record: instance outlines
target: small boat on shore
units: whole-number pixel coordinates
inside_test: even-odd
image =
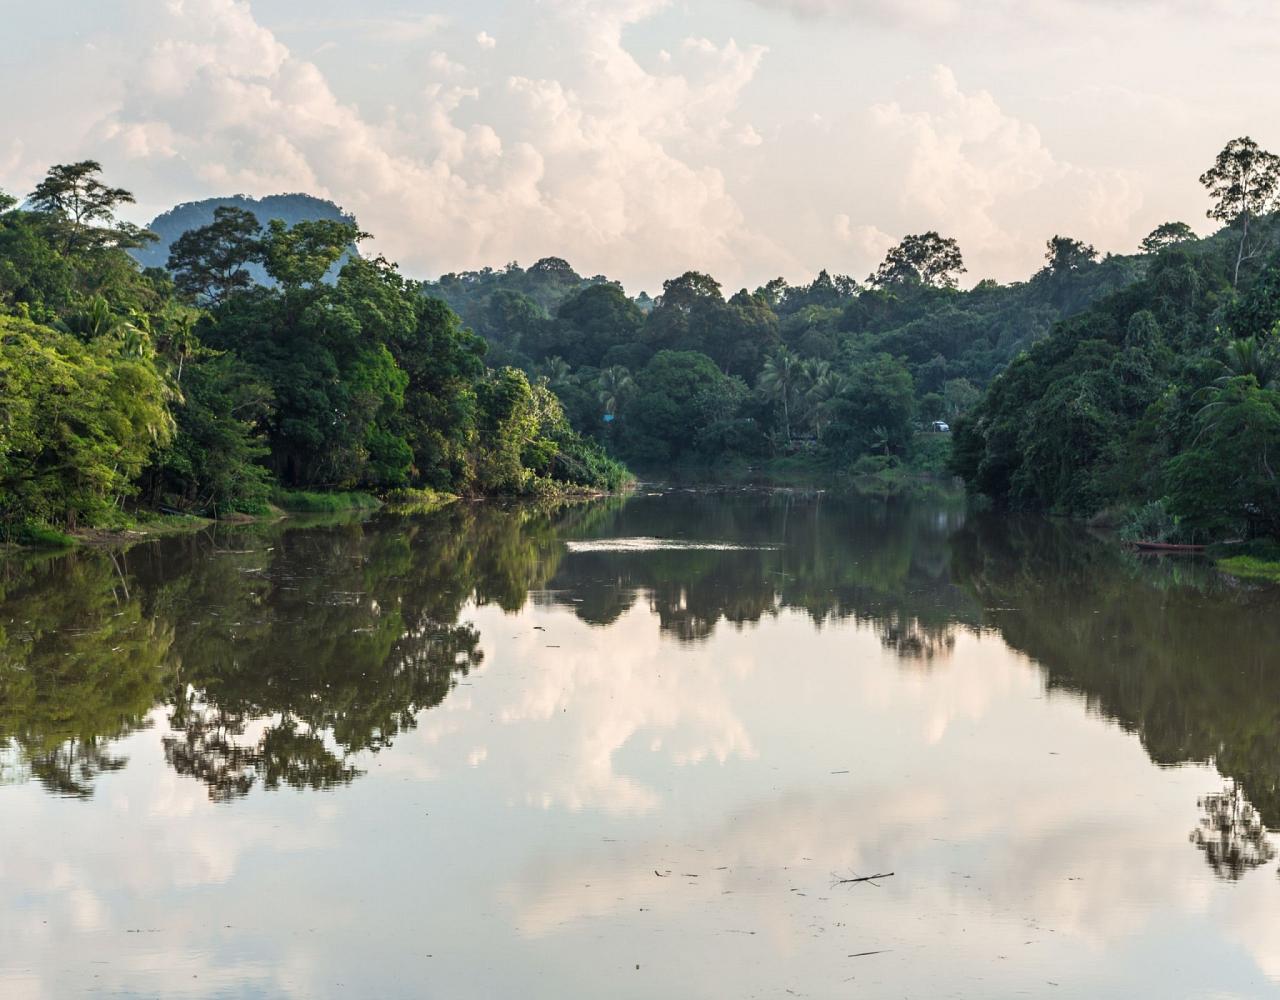
[[[1186,544],[1178,544],[1144,541],[1137,540],[1127,543],[1141,551],[1198,553],[1205,551],[1206,545]]]

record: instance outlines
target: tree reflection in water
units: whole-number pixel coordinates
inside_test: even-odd
[[[123,768],[128,760],[110,750],[112,742],[150,724],[148,716],[169,678],[168,656],[173,642],[172,625],[148,618],[137,594],[125,586],[111,559],[103,553],[79,553],[61,557],[15,557],[0,561],[0,752],[15,759],[9,770],[32,775],[54,794],[88,798],[99,775]]]
[[[1237,881],[1247,872],[1266,864],[1276,857],[1276,849],[1269,839],[1260,813],[1247,801],[1239,788],[1229,781],[1223,791],[1206,795],[1198,803],[1204,814],[1198,826],[1190,835],[1191,842],[1204,853],[1207,863],[1219,877]]]
[[[741,491],[644,496],[550,509],[459,504],[428,516],[304,527],[291,524],[246,528],[138,546],[117,559],[96,551],[0,561],[0,781],[36,778],[55,794],[90,796],[98,777],[127,763],[111,745],[151,723],[156,708],[163,708],[165,759],[176,772],[204,783],[215,801],[235,800],[256,788],[334,788],[361,775],[360,755],[385,750],[481,662],[480,635],[461,617],[470,602],[516,611],[529,601],[565,607],[587,623],[606,628],[639,602],[650,608],[664,637],[702,643],[720,627],[745,628],[783,614],[803,614],[818,628],[842,620],[873,629],[904,666],[939,670],[948,662],[960,630],[995,631],[1040,667],[1049,691],[1068,691],[1136,735],[1156,764],[1213,763],[1230,782],[1227,792],[1204,798],[1205,819],[1192,838],[1218,875],[1232,878],[1275,857],[1266,831],[1280,820],[1280,672],[1272,658],[1280,643],[1280,592],[1227,584],[1207,567],[1184,561],[1145,562],[1074,526],[1042,520],[966,515],[959,502],[842,500],[820,494]],[[566,552],[565,540],[664,538],[735,543],[733,548],[628,548]]]
[[[1280,588],[1241,586],[1200,561],[1140,557],[1075,525],[1038,519],[974,517],[952,538],[952,573],[985,606],[984,618],[1012,648],[1022,651],[1044,669],[1048,688],[1079,694],[1089,707],[1137,735],[1153,762],[1167,766],[1189,763],[1213,764],[1230,783],[1229,792],[1202,800],[1210,826],[1199,829],[1199,845],[1216,874],[1233,878],[1232,838],[1217,839],[1217,823],[1229,815],[1258,815],[1256,850],[1239,853],[1238,860],[1274,856],[1264,831],[1280,829],[1280,661]]]
[[[109,752],[112,743],[150,724],[152,709],[167,705],[169,732],[161,736],[166,760],[179,773],[202,781],[217,802],[244,796],[254,787],[332,788],[360,775],[355,755],[385,749],[427,709],[438,705],[482,657],[479,632],[458,618],[468,600],[515,609],[553,572],[560,553],[554,525],[581,521],[582,514],[458,506],[430,518],[302,527],[287,525],[238,529],[138,546],[119,557],[85,550],[51,558],[6,560],[0,567],[0,747],[7,781],[34,775],[53,793],[88,797],[99,775],[125,766],[127,759]]]

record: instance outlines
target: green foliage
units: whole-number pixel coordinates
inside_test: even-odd
[[[665,282],[660,297],[628,294],[601,275],[585,279],[560,257],[413,283],[382,258],[363,259],[355,249],[366,234],[335,206],[306,202],[262,226],[261,204],[232,199],[199,207],[201,226],[171,233],[186,205],[164,220],[169,274],[138,269],[123,251],[143,238],[114,218],[133,195],[102,183],[94,161],[53,168],[25,210],[0,210],[0,313],[29,326],[0,373],[17,394],[0,429],[8,524],[108,522],[126,501],[218,514],[265,508],[269,490],[532,494],[560,487],[614,490],[628,478],[618,459],[649,467],[790,463],[839,472],[872,455],[900,469],[937,469],[947,449],[919,433],[934,419],[952,423],[950,466],[999,504],[1080,514],[1165,500],[1182,529],[1206,537],[1274,532],[1270,439],[1278,366],[1272,343],[1280,316],[1280,259],[1240,269],[1268,248],[1279,161],[1245,138],[1230,143],[1204,178],[1225,231],[1200,241],[1183,222],[1160,225],[1133,257],[1104,256],[1081,240],[1057,234],[1047,242],[1046,264],[1026,282],[955,287],[965,265],[955,242],[932,231],[904,238],[867,286],[823,270],[808,286],[777,279],[729,295],[711,275],[690,270]],[[67,384],[94,403],[60,432],[34,434],[37,413],[74,411]],[[1226,457],[1232,473],[1214,478],[1203,470]]]
[[[55,232],[64,253],[107,247],[132,248],[154,240],[154,235],[127,223],[118,222],[114,214],[121,205],[134,203],[134,196],[127,190],[107,186],[99,178],[102,168],[98,161],[87,160],[75,163],[53,166],[27,199],[34,210],[45,215],[51,230]]]
[[[1211,408],[1207,406],[1196,420],[1200,431],[1187,448],[1168,462],[1170,508],[1198,538],[1217,540],[1233,537],[1280,537],[1280,485],[1272,466],[1280,451],[1280,391],[1260,387],[1251,374],[1232,377]]]
[[[270,471],[259,461],[270,453],[257,426],[271,411],[272,389],[256,379],[252,370],[235,356],[223,354],[187,365],[182,385],[183,401],[177,410],[177,433],[171,445],[158,455],[148,483],[152,501],[168,506],[206,511],[216,517],[232,512],[263,513],[270,490]]]
[[[209,225],[184,232],[171,245],[166,266],[173,274],[176,287],[195,300],[215,304],[222,302],[231,294],[248,288],[254,283],[249,266],[262,260],[261,226],[252,212],[232,207],[218,207],[214,213],[214,221]]]
[[[977,406],[987,385],[1012,359],[1048,336],[1054,325],[1155,270],[1145,257],[1097,257],[1091,247],[1063,236],[1050,241],[1050,263],[1027,282],[1005,286],[985,280],[967,292],[954,287],[964,263],[954,241],[928,233],[903,239],[871,288],[823,270],[809,285],[792,286],[780,278],[727,297],[714,277],[692,270],[667,281],[656,300],[642,293],[632,300],[604,278],[581,279],[565,262],[448,275],[423,290],[446,299],[490,344],[491,359],[547,381],[575,431],[639,467],[775,465],[784,458],[829,471],[847,467],[868,451],[892,453],[910,464],[917,430],[932,420],[962,421]],[[1160,273],[1169,301],[1199,293],[1198,275],[1180,272],[1187,260],[1170,244]],[[1136,345],[1123,359],[1117,377],[1128,387],[1145,360]],[[1160,234],[1167,243],[1181,231]]]
[[[1280,187],[1280,157],[1260,148],[1249,136],[1230,141],[1218,155],[1214,163],[1200,178],[1213,202],[1207,213],[1209,217],[1226,224],[1238,232],[1238,242],[1232,269],[1232,286],[1238,286],[1242,264],[1261,255],[1269,243],[1269,233],[1259,233],[1255,224],[1275,208],[1276,195]]]
[[[275,488],[271,492],[271,503],[283,510],[294,513],[332,513],[375,510],[380,506],[380,501],[370,494],[358,492],[321,492]]]
[[[1224,571],[1234,576],[1246,579],[1262,580],[1271,583],[1280,583],[1280,558],[1265,559],[1247,555],[1241,555],[1222,558],[1216,561],[1216,565]]]
[[[131,255],[144,269],[165,268],[176,242],[187,233],[200,230],[216,222],[219,208],[251,214],[259,229],[275,218],[290,226],[300,222],[326,219],[343,222],[354,222],[353,218],[333,202],[308,195],[294,193],[255,198],[240,195],[208,199],[180,204],[156,217],[146,227],[158,237],[156,243],[130,250]],[[269,283],[270,279],[259,262],[252,262],[245,268],[254,282]]]
[[[268,225],[267,235],[262,244],[262,262],[269,276],[289,291],[317,286],[347,250],[366,237],[354,223],[326,219],[301,221],[291,226],[274,218]],[[216,219],[213,228],[220,224]]]
[[[1057,326],[1050,336],[1013,361],[992,383],[980,403],[957,423],[952,466],[976,490],[1007,506],[1087,516],[1105,508],[1130,508],[1122,533],[1133,539],[1188,542],[1275,536],[1280,532],[1280,488],[1273,470],[1280,443],[1280,363],[1274,329],[1280,313],[1275,259],[1258,272],[1238,273],[1240,232],[1230,228],[1206,240],[1193,239],[1173,223],[1154,232],[1146,276]],[[1211,181],[1222,217],[1239,224],[1272,196],[1262,190],[1271,182],[1249,171],[1272,169],[1246,149],[1229,147]],[[1066,268],[1102,267],[1068,245],[1054,240],[1044,281]],[[1235,198],[1236,210],[1222,208]]]
[[[958,275],[966,271],[957,241],[953,238],[941,237],[935,230],[919,235],[909,235],[887,253],[885,260],[868,282],[879,287],[896,284],[922,284],[944,288],[955,288]]]
[[[1161,543],[1183,543],[1186,539],[1177,516],[1170,510],[1167,502],[1162,498],[1131,509],[1125,513],[1117,533],[1121,539],[1132,542],[1141,541]]]
[[[134,483],[152,453],[172,439],[173,427],[165,382],[151,361],[126,354],[116,339],[105,335],[86,344],[72,335],[25,321],[0,316],[0,511],[0,520],[12,524],[33,520],[75,527],[103,519],[135,490]]]
[[[29,200],[34,210],[16,212],[6,197],[0,216],[0,518],[9,537],[55,523],[72,529],[124,524],[126,503],[210,514],[267,513],[273,495],[290,508],[328,511],[351,506],[334,491],[424,490],[522,494],[552,480],[593,489],[614,488],[627,479],[623,468],[573,431],[553,390],[510,367],[491,373],[484,363],[486,345],[442,301],[428,297],[382,258],[365,260],[354,249],[365,236],[349,217],[321,212],[262,225],[253,210],[266,203],[207,205],[212,217],[185,232],[168,232],[167,257],[172,272],[140,271],[125,249],[140,249],[142,234],[115,220],[115,210],[134,196],[100,181],[97,162],[54,167]],[[538,289],[556,288],[555,304],[586,287],[587,293],[564,308],[565,321],[598,356],[608,348],[595,342],[617,327],[629,336],[639,328],[638,309],[612,284],[582,282],[564,262],[550,257],[530,270],[530,328],[547,313]],[[520,302],[514,293],[502,321],[514,323]]]
[[[1141,252],[1148,254],[1157,253],[1169,247],[1198,239],[1196,235],[1190,226],[1182,222],[1166,222],[1159,226],[1143,239],[1140,245]]]
[[[37,523],[27,522],[18,525],[7,540],[22,545],[43,548],[66,548],[76,544],[76,539],[62,531]]]

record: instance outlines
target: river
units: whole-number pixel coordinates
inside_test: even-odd
[[[554,510],[462,503],[430,515],[228,528],[111,551],[10,555],[0,560],[0,997],[251,997],[1250,997],[1280,995],[1280,589],[1235,583],[1192,558],[1139,558],[1073,524],[968,513],[960,499],[876,500],[789,491],[661,489]]]

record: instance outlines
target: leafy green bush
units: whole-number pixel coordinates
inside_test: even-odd
[[[1122,516],[1118,533],[1121,540],[1133,542],[1140,541],[1162,543],[1178,543],[1185,537],[1180,523],[1180,519],[1169,510],[1163,498],[1129,510]]]
[[[19,544],[38,547],[63,548],[75,545],[76,541],[72,536],[53,528],[33,522],[28,522],[19,526],[11,540]]]
[[[551,464],[551,478],[561,482],[611,492],[621,489],[633,480],[631,473],[623,464],[610,457],[598,443],[570,432],[557,442],[558,450]]]

